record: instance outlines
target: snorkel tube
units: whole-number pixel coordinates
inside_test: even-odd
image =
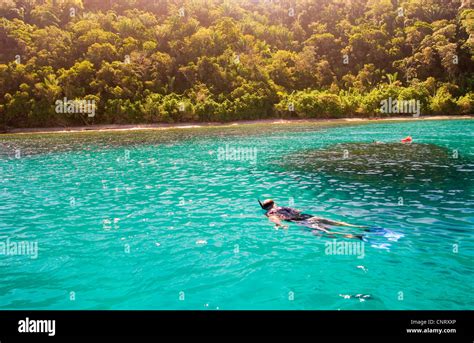
[[[262,209],[265,209],[263,205],[259,199],[258,200],[258,201]]]

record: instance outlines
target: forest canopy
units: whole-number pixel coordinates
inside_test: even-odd
[[[322,118],[382,116],[395,115],[381,112],[381,101],[388,98],[419,101],[422,114],[472,114],[474,107],[473,79],[474,51],[474,11],[469,0],[173,0],[0,0],[0,125],[4,128],[86,125],[93,124],[124,124],[203,121],[226,121],[268,118]],[[89,101],[95,105],[95,115],[57,112],[56,102],[63,99]]]

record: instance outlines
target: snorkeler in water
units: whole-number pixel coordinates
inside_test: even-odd
[[[263,203],[259,201],[261,208],[264,209],[269,220],[275,224],[276,228],[288,228],[288,226],[283,224],[282,221],[292,222],[329,235],[343,235],[347,238],[357,238],[362,239],[362,235],[352,234],[330,231],[330,226],[342,226],[358,228],[367,228],[367,226],[359,226],[343,222],[335,221],[303,213],[295,209],[288,207],[283,207],[277,206],[273,200],[267,198]]]

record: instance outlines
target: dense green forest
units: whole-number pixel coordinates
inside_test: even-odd
[[[224,121],[266,118],[315,118],[385,116],[380,110],[381,101],[388,98],[420,101],[422,114],[472,114],[474,107],[473,79],[474,51],[474,11],[468,0],[165,0],[0,0],[0,124],[3,128],[103,124],[209,121]],[[57,113],[55,102],[64,98],[95,101],[96,109],[94,117],[78,113]]]

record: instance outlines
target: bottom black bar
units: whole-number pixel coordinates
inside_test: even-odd
[[[416,340],[423,339],[449,341],[472,341],[474,332],[473,327],[474,320],[473,311],[0,311],[0,339],[1,343],[19,340],[58,340],[62,337],[119,336],[207,336],[214,335],[239,336],[254,335],[277,336],[349,336],[382,337],[393,336]]]

